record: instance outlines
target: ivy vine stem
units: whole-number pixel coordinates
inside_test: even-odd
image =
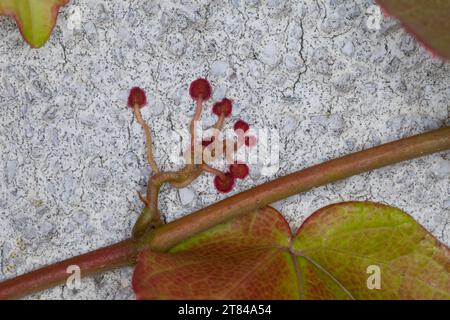
[[[144,239],[144,244],[154,250],[165,251],[180,242],[196,234],[228,220],[263,207],[272,203],[305,191],[358,174],[404,161],[450,149],[450,126],[441,129],[402,139],[328,161],[281,177],[225,199],[219,202],[183,217],[169,224],[163,225],[149,234],[147,239]]]
[[[139,251],[138,247],[134,241],[130,239],[109,246],[50,265],[0,283],[0,300],[19,298],[66,282],[71,275],[69,267],[74,266],[79,267],[80,275],[86,277],[100,272],[114,269],[120,267],[131,265],[135,262]]]
[[[138,240],[129,240],[51,265],[18,277],[0,283],[0,299],[9,299],[16,298],[66,282],[68,277],[67,268],[72,265],[80,266],[82,277],[128,265],[133,265],[140,250],[147,249],[165,251],[177,243],[211,227],[293,195],[339,180],[368,171],[438,152],[450,150],[450,126],[444,128],[402,139],[322,163],[290,174],[235,195],[170,223],[163,225],[143,236]]]

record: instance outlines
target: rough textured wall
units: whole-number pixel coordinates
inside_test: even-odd
[[[106,245],[127,237],[141,207],[135,191],[144,189],[150,171],[146,164],[141,129],[125,107],[128,88],[137,84],[149,90],[151,107],[143,110],[154,131],[157,160],[165,170],[173,167],[167,145],[170,131],[186,127],[194,109],[187,90],[190,81],[200,76],[208,77],[215,87],[214,98],[229,96],[237,102],[233,118],[242,117],[256,126],[277,129],[281,138],[279,176],[360,149],[449,124],[450,67],[433,58],[421,48],[392,19],[384,19],[378,27],[371,1],[326,0],[230,0],[128,1],[72,0],[70,6],[63,9],[53,36],[43,49],[33,51],[22,40],[11,19],[0,16],[0,256],[0,279],[14,276],[51,262]],[[348,200],[369,200],[387,203],[404,209],[446,244],[450,244],[450,156],[447,152],[368,173],[296,196],[276,204],[295,229],[313,211],[330,203]],[[126,299],[134,297],[130,289],[131,268],[83,280],[81,290],[77,292],[60,287],[32,296],[38,298]],[[182,192],[165,188],[161,197],[162,212],[171,220],[223,198],[212,187],[212,177],[204,175]],[[252,166],[251,176],[235,192],[274,178],[262,175],[258,166]],[[203,121],[210,123],[215,119],[206,111]]]

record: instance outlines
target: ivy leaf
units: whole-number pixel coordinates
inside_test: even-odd
[[[55,25],[60,6],[66,5],[69,0],[0,0],[0,15],[6,15],[14,17],[21,33],[23,37],[31,46],[36,48],[41,47],[44,45],[50,36]]]
[[[450,60],[450,1],[434,0],[377,0],[378,4],[389,14],[400,20],[406,29],[411,33],[427,48],[437,55]]]
[[[147,250],[140,253],[133,277],[133,287],[138,299],[411,299],[450,299],[450,253],[448,248],[440,243],[408,215],[400,210],[389,206],[367,202],[349,202],[328,206],[314,213],[302,226],[296,234],[292,235],[288,224],[275,209],[268,207],[220,225],[199,234],[175,246],[167,252],[154,252]]]

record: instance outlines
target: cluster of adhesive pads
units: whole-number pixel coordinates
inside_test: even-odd
[[[215,176],[214,181],[214,185],[217,190],[224,193],[230,192],[234,187],[236,179],[245,179],[249,173],[249,168],[245,163],[236,162],[229,165],[227,172]],[[196,101],[204,102],[211,98],[212,90],[210,83],[206,79],[200,78],[192,82],[189,89],[190,96]],[[147,99],[144,90],[138,87],[135,87],[131,89],[128,99],[128,106],[132,108],[137,105],[141,108],[147,104]],[[231,117],[233,104],[229,98],[225,98],[213,104],[212,112],[219,117]],[[246,135],[250,128],[249,124],[242,120],[238,120],[233,127],[237,135],[244,135],[244,144],[248,147],[254,146],[256,143],[256,137]],[[214,137],[209,137],[211,138],[202,140],[202,146],[207,147],[214,142]]]

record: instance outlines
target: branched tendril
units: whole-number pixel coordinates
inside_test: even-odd
[[[210,99],[212,90],[209,82],[205,79],[197,79],[191,83],[189,91],[192,98],[195,102],[195,111],[190,124],[190,146],[188,152],[190,161],[181,169],[175,172],[161,172],[154,158],[151,131],[150,127],[143,118],[140,109],[148,103],[144,90],[137,87],[132,88],[128,100],[128,106],[133,110],[136,120],[143,129],[146,140],[146,148],[147,160],[153,171],[147,185],[147,193],[145,197],[138,192],[138,196],[145,206],[133,229],[133,236],[139,239],[147,230],[152,230],[163,222],[158,207],[158,197],[161,186],[167,183],[176,188],[183,188],[193,182],[203,171],[214,175],[214,186],[220,192],[229,192],[233,189],[236,179],[244,179],[249,173],[248,165],[241,163],[235,163],[234,153],[246,143],[242,133],[248,131],[249,125],[241,120],[235,123],[234,128],[238,136],[237,142],[226,140],[220,140],[219,136],[225,124],[225,119],[231,116],[232,110],[232,100],[225,98],[213,105],[212,111],[217,117],[217,121],[213,127],[214,131],[213,135],[207,140],[198,140],[196,126],[200,121],[205,102]],[[211,166],[210,163],[224,155],[230,164],[228,172],[223,172]],[[226,152],[227,148],[231,148],[233,152]],[[237,128],[243,131],[238,133]],[[198,150],[202,151],[199,156]]]

